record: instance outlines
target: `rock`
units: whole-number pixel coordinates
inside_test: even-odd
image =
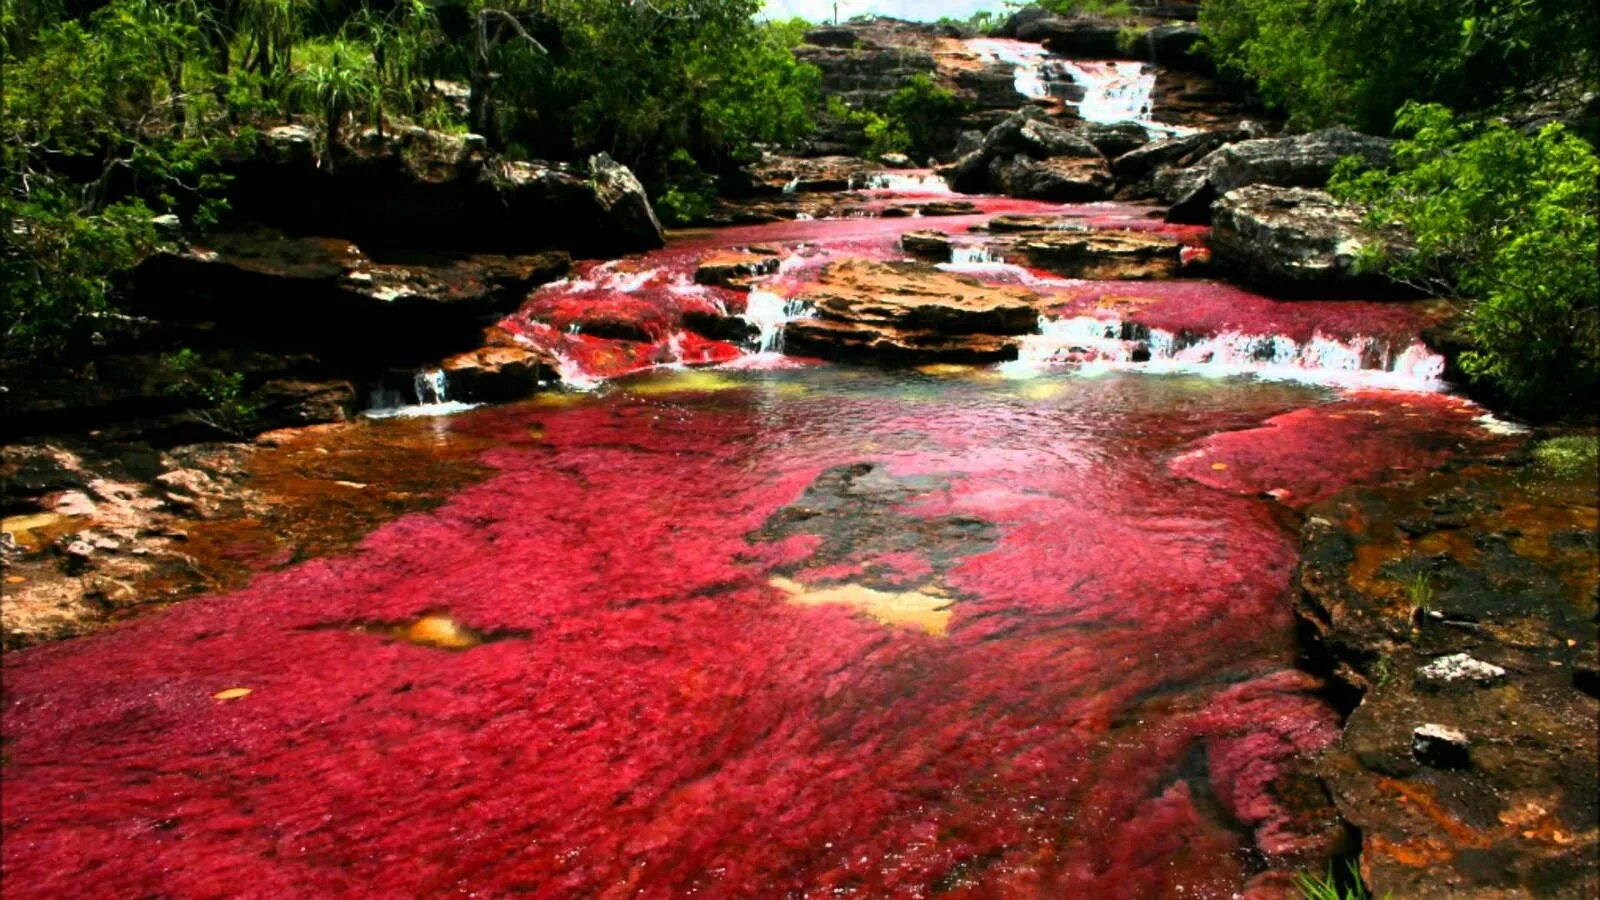
[[[1122,26],[1108,20],[1089,18],[1067,18],[1045,17],[1019,26],[1016,37],[1020,40],[1037,42],[1053,53],[1072,58],[1101,59],[1121,58],[1127,56],[1121,38]]]
[[[1102,157],[1082,158],[1060,157],[1040,161],[1017,155],[1006,161],[996,160],[990,167],[991,178],[1007,196],[1062,202],[1089,202],[1109,199],[1113,184],[1110,170]]]
[[[1450,685],[1462,683],[1489,685],[1505,678],[1507,672],[1504,668],[1478,660],[1466,653],[1453,653],[1436,659],[1416,671],[1419,681],[1435,685]]]
[[[1144,127],[1134,122],[1121,122],[1112,124],[1089,124],[1080,129],[1080,133],[1103,155],[1109,159],[1114,159],[1125,155],[1145,145],[1150,142],[1150,136]]]
[[[947,233],[931,229],[905,232],[901,237],[900,246],[908,253],[946,263],[951,257],[951,239]]]
[[[1502,457],[1343,493],[1308,509],[1296,591],[1297,615],[1353,708],[1340,739],[1324,755],[1318,769],[1341,813],[1362,834],[1362,869],[1373,895],[1443,900],[1533,897],[1576,900],[1600,896],[1600,773],[1594,762],[1600,751],[1600,699],[1580,682],[1576,661],[1593,652],[1595,638],[1594,529],[1600,482],[1566,480]],[[1466,656],[1515,673],[1514,683],[1487,690],[1470,676],[1447,684],[1422,676],[1419,670],[1483,672],[1454,662]],[[1437,588],[1428,606],[1441,614],[1415,621],[1407,584],[1421,570]],[[1454,737],[1424,733],[1422,753],[1412,751],[1419,724],[1442,724],[1466,736],[1466,763]],[[1511,540],[1487,539],[1515,529]]]
[[[803,36],[804,43],[821,47],[844,48],[852,48],[857,45],[858,39],[855,31],[847,26],[831,25],[824,25],[807,31]]]
[[[514,310],[532,286],[564,275],[571,261],[564,253],[505,256],[418,257],[408,262],[376,262],[347,240],[289,236],[267,228],[243,228],[206,236],[188,249],[161,252],[146,260],[134,274],[129,307],[157,320],[209,323],[210,331],[255,345],[314,352],[329,365],[417,365],[474,345],[485,321]]]
[[[720,286],[747,292],[755,278],[771,274],[777,271],[780,262],[778,256],[744,251],[718,250],[701,257],[694,275],[695,283]]]
[[[1169,278],[1175,276],[1181,268],[1181,243],[1173,238],[1149,232],[1125,231],[1077,231],[1052,230],[1025,234],[1012,241],[1010,246],[1027,259],[1029,265],[1071,278],[1110,280]]]
[[[985,362],[1016,357],[1018,337],[1037,328],[1039,298],[1019,289],[989,285],[924,265],[848,259],[829,264],[813,283],[803,285],[794,296],[815,310],[816,316],[789,323],[784,337],[789,352],[833,358],[859,358],[898,362]]]
[[[915,207],[921,215],[938,217],[943,216],[966,215],[976,213],[978,209],[975,204],[968,201],[950,200],[938,200],[920,204]]]
[[[1112,159],[1111,166],[1119,182],[1134,183],[1151,175],[1159,168],[1168,166],[1182,168],[1192,165],[1208,154],[1226,144],[1261,136],[1253,125],[1245,123],[1241,126],[1199,132],[1156,140],[1126,151]]]
[[[1169,193],[1165,198],[1173,205],[1168,216],[1170,221],[1204,222],[1213,200],[1243,186],[1262,184],[1284,187],[1323,188],[1336,165],[1343,158],[1356,157],[1364,167],[1385,167],[1393,163],[1392,141],[1337,127],[1290,137],[1261,138],[1224,145],[1206,156],[1197,165],[1200,175],[1179,183],[1183,193]]]
[[[1213,262],[1222,270],[1258,286],[1285,293],[1333,293],[1382,288],[1381,280],[1357,271],[1357,256],[1364,240],[1361,211],[1338,202],[1322,190],[1254,185],[1227,193],[1215,206],[1210,244]]]
[[[610,158],[607,154],[602,153],[589,157],[590,182],[604,219],[620,232],[628,249],[656,249],[666,244],[661,227],[643,187],[631,170]]]
[[[1167,23],[1151,27],[1145,32],[1138,46],[1148,54],[1147,60],[1164,67],[1193,68],[1209,72],[1212,68],[1210,59],[1197,48],[1203,36],[1200,26],[1190,23]]]
[[[1420,762],[1436,768],[1449,769],[1466,768],[1470,763],[1469,753],[1470,743],[1466,735],[1457,729],[1438,724],[1425,724],[1414,729],[1412,740],[1412,753]]]
[[[390,134],[366,147],[338,147],[332,170],[317,164],[310,129],[293,124],[264,131],[255,156],[230,164],[229,205],[233,216],[300,234],[338,235],[360,244],[408,249],[492,251],[515,254],[557,248],[598,256],[652,249],[661,246],[660,229],[651,227],[654,217],[630,172],[610,160],[597,158],[587,167],[532,161],[513,161],[487,156],[461,136],[432,132]]]
[[[447,358],[438,365],[445,374],[451,397],[464,402],[503,402],[530,396],[542,386],[556,380],[556,359],[544,351],[507,342],[488,346]]]
[[[954,190],[967,193],[1002,192],[1012,196],[1057,200],[1102,199],[1110,195],[1111,177],[1103,156],[1087,138],[1047,121],[1044,113],[1030,107],[1009,116],[989,131],[977,149],[936,170]]]
[[[251,396],[255,408],[249,430],[262,431],[276,428],[324,423],[349,421],[355,414],[359,400],[354,385],[344,380],[309,381],[297,378],[286,378],[267,381]]]

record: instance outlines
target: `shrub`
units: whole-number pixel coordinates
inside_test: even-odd
[[[1539,464],[1560,477],[1569,479],[1582,477],[1595,478],[1600,468],[1600,439],[1591,435],[1565,435],[1540,442],[1534,449],[1534,455]]]
[[[1466,331],[1474,347],[1460,359],[1469,377],[1500,394],[1519,412],[1539,418],[1559,414],[1592,396],[1600,369],[1600,274],[1595,265],[1600,246],[1600,162],[1591,146],[1556,124],[1530,136],[1501,124],[1461,122],[1442,106],[1409,104],[1397,116],[1403,139],[1396,143],[1397,170],[1356,173],[1353,166],[1341,165],[1329,187],[1337,196],[1369,205],[1368,227],[1377,230],[1401,226],[1414,242],[1414,251],[1368,259],[1396,277],[1436,292],[1457,292],[1467,298]]]
[[[1510,99],[1566,97],[1577,102],[1593,88],[1600,63],[1600,21],[1590,0],[1478,0],[1388,0],[1380,3],[1343,0],[1210,0],[1202,6],[1200,20],[1210,52],[1223,69],[1256,85],[1266,101],[1288,112],[1293,125],[1311,127],[1341,123],[1380,133],[1389,131],[1396,110],[1406,101],[1437,102],[1461,110],[1485,110]]]

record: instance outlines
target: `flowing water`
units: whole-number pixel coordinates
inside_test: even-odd
[[[1204,230],[1167,227],[1136,206],[1067,206],[980,197],[973,216],[788,222],[682,235],[653,255],[583,265],[571,279],[538,290],[505,328],[561,357],[567,382],[589,387],[443,418],[366,421],[349,426],[403,460],[431,445],[404,437],[427,428],[439,447],[469,445],[488,474],[437,506],[378,526],[350,553],[265,569],[243,590],[188,602],[91,637],[5,657],[4,860],[8,896],[223,895],[868,896],[1233,897],[1270,868],[1321,868],[1333,851],[1336,819],[1308,765],[1338,727],[1315,678],[1301,671],[1287,595],[1297,550],[1295,511],[1346,486],[1401,478],[1497,441],[1473,405],[1442,390],[1438,359],[1415,339],[1430,310],[1413,304],[1271,300],[1218,282],[1102,283],[1067,280],[1002,259],[971,228],[997,212],[1056,213],[1085,226],[1165,230],[1202,249]],[[1015,364],[892,371],[782,357],[783,324],[808,313],[799,286],[832,258],[898,258],[898,235],[934,223],[978,248],[950,267],[1042,293],[1048,309]],[[758,245],[782,256],[782,266],[747,295],[693,283],[694,262],[707,250]],[[751,325],[745,339],[701,338],[685,321],[736,313]],[[867,202],[915,199],[914,176],[866,195]],[[430,375],[423,402],[448,403],[448,386]]]

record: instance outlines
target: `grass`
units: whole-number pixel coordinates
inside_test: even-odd
[[[1318,877],[1303,874],[1296,877],[1296,886],[1303,900],[1372,900],[1360,876],[1358,863],[1352,860],[1347,863],[1347,876],[1342,884],[1331,865],[1326,875]],[[1384,896],[1388,900],[1389,895]]]
[[[1540,465],[1562,478],[1594,477],[1600,469],[1600,439],[1593,435],[1567,435],[1542,441],[1534,449],[1534,457]]]

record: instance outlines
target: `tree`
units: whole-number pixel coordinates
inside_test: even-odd
[[[1589,400],[1600,383],[1600,213],[1600,162],[1591,146],[1556,124],[1530,136],[1503,124],[1462,121],[1441,105],[1407,104],[1398,115],[1398,128],[1406,137],[1396,144],[1397,171],[1358,173],[1353,165],[1341,166],[1329,188],[1339,197],[1369,205],[1372,229],[1404,228],[1415,246],[1386,258],[1370,252],[1368,262],[1428,290],[1470,298],[1465,326],[1474,346],[1461,360],[1466,373],[1529,415],[1550,416]]]

